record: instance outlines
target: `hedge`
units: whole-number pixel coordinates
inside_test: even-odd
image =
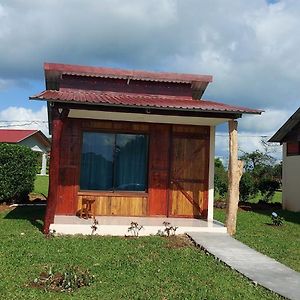
[[[20,202],[26,199],[29,193],[33,190],[34,186],[34,182],[36,174],[36,166],[37,154],[27,147],[22,145],[12,144],[0,143],[0,202]]]

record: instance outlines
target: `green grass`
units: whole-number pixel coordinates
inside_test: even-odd
[[[49,176],[39,176],[41,175],[37,176],[36,177],[34,185],[34,189],[33,193],[38,194],[43,194],[47,196],[48,194],[48,190]]]
[[[276,191],[274,195],[270,201],[270,203],[274,203],[276,202],[281,203],[282,201],[282,192],[280,191]],[[248,201],[252,203],[256,203],[263,198],[259,192],[255,197],[250,198]],[[215,193],[215,200],[225,200],[226,197],[221,197],[216,191]]]
[[[275,211],[285,219],[283,226],[278,227],[274,226],[270,226],[272,211],[263,210],[265,211],[258,211],[254,212],[248,211],[239,211],[237,222],[237,231],[235,238],[264,254],[269,256],[290,267],[299,272],[300,272],[300,213],[296,213],[282,210]],[[224,223],[225,217],[225,210],[215,209],[214,218]]]
[[[280,191],[276,191],[274,195],[270,201],[270,203],[274,203],[277,202],[281,203],[282,201],[282,192]],[[263,198],[259,192],[256,196],[250,199],[249,198],[249,202],[256,203]]]
[[[146,299],[280,299],[280,297],[258,286],[254,286],[249,280],[213,258],[194,246],[189,246],[182,248],[168,248],[168,239],[159,237],[132,238],[83,236],[45,238],[41,232],[43,208],[20,207],[10,212],[7,211],[0,213],[0,234],[1,238],[0,249],[0,299]],[[28,282],[38,276],[41,271],[51,266],[60,271],[69,264],[90,269],[91,273],[95,275],[95,282],[89,287],[85,287],[71,294],[48,292],[28,287]]]

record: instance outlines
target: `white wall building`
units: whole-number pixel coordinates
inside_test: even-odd
[[[282,200],[283,208],[288,210],[297,212],[300,211],[300,107],[287,121],[274,135],[270,140],[270,142],[280,142],[283,146],[283,158],[282,191]]]

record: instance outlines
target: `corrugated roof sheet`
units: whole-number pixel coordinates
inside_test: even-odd
[[[172,96],[148,94],[126,93],[108,92],[88,90],[72,89],[62,88],[59,90],[46,90],[37,95],[30,97],[30,99],[41,100],[47,100],[57,102],[78,103],[83,104],[106,105],[118,106],[135,107],[155,108],[179,110],[192,110],[212,112],[227,112],[242,113],[259,114],[263,111],[238,106],[234,106],[216,102],[204,100],[196,100],[191,97],[181,96]]]
[[[37,132],[39,131],[37,130],[27,130],[9,129],[0,129],[0,142],[13,143],[17,143],[23,140]]]
[[[143,71],[131,70],[127,70],[112,68],[97,67],[74,65],[65,64],[49,63],[44,63],[44,69],[46,73],[51,72],[69,75],[85,76],[96,77],[111,78],[122,79],[129,79],[150,81],[171,82],[183,83],[202,82],[212,82],[212,75],[181,74],[183,73],[156,72]]]

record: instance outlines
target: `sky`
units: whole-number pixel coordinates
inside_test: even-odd
[[[40,129],[47,134],[47,111],[44,102],[29,101],[28,97],[44,90],[43,62],[52,62],[160,71],[178,72],[213,75],[213,82],[208,87],[203,97],[205,99],[266,110],[261,116],[245,116],[239,120],[239,150],[247,152],[262,149],[260,141],[262,136],[267,138],[274,134],[300,105],[300,0],[267,1],[263,0],[229,0],[205,0],[87,0],[0,0],[0,128],[15,127]],[[228,144],[227,127],[223,125],[217,128],[216,147],[216,154],[226,159]],[[281,147],[274,147],[274,155],[279,158]]]

